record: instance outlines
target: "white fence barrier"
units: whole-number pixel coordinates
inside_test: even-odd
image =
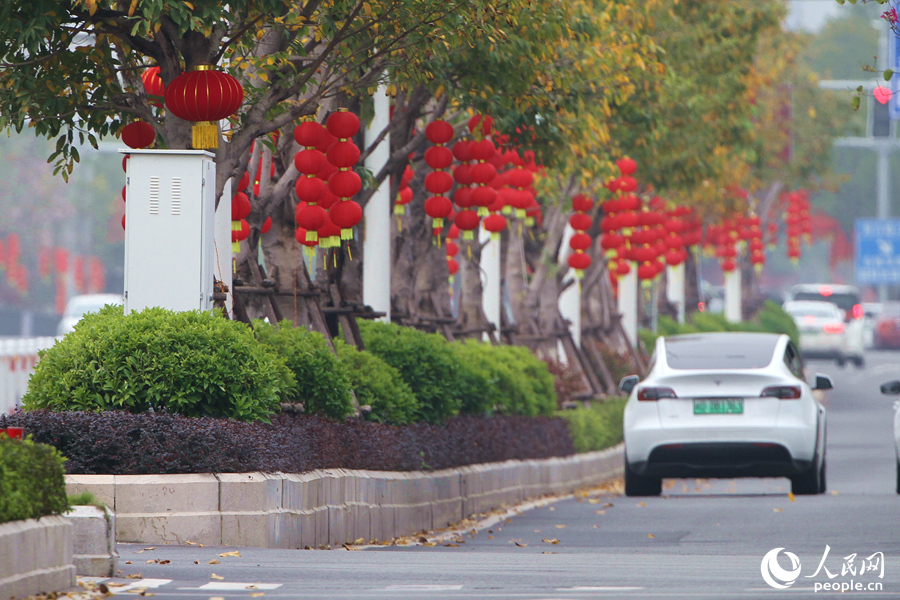
[[[38,360],[38,351],[52,346],[59,338],[51,337],[33,337],[29,338],[16,338],[0,339],[0,413],[7,413],[16,407],[27,389],[29,379]]]

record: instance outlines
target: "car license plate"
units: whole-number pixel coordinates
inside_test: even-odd
[[[743,414],[743,399],[708,399],[698,400],[693,400],[693,410],[694,414]]]

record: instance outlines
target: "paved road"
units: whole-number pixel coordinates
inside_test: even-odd
[[[812,362],[809,370],[833,375],[836,386],[826,397],[828,412],[828,494],[790,499],[786,479],[711,480],[667,480],[663,497],[641,501],[609,491],[544,504],[476,531],[446,538],[433,545],[325,551],[238,549],[240,557],[218,557],[233,548],[119,546],[124,576],[140,573],[143,578],[107,580],[111,590],[132,594],[144,587],[158,598],[175,599],[219,598],[412,599],[424,598],[469,599],[575,600],[604,598],[809,598],[821,595],[814,588],[828,584],[862,586],[861,597],[900,598],[900,497],[894,492],[895,478],[892,438],[892,399],[879,395],[879,383],[900,376],[900,354],[871,352],[864,370]],[[791,570],[790,551],[799,562],[800,574],[792,588],[777,591],[763,580],[761,565],[764,556],[777,547],[776,565]],[[882,590],[865,589],[878,584]]]

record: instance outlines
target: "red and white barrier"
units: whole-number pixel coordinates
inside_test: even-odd
[[[51,347],[59,339],[54,337],[34,337],[32,338],[13,338],[0,340],[0,413],[9,412],[19,405],[21,398],[26,392],[29,379],[38,360],[38,351]]]

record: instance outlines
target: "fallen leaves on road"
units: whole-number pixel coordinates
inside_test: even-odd
[[[555,528],[559,529],[563,529],[567,527],[567,525],[565,524],[557,524],[556,523]]]
[[[526,543],[524,543],[517,541],[515,543],[516,546],[521,547],[526,547],[529,545]]]
[[[140,573],[133,573],[131,574],[126,575],[127,580],[128,579],[142,579],[142,574]]]
[[[560,540],[555,538],[544,538],[543,537],[542,542],[552,544],[552,545],[556,545],[560,543]]]
[[[233,551],[231,552],[227,552],[219,554],[219,557],[241,557],[241,555],[239,551]]]
[[[783,512],[783,509],[781,508],[773,508],[773,512]]]
[[[214,573],[213,573],[210,575],[211,579],[220,580],[224,580],[225,578]]]
[[[212,559],[206,564],[221,564],[219,563],[221,562],[216,559]]]
[[[793,493],[792,492],[788,492],[788,497],[791,502],[795,502],[795,497]]]
[[[655,538],[655,535],[651,533],[649,533],[648,536],[648,538],[652,538],[651,539]]]

